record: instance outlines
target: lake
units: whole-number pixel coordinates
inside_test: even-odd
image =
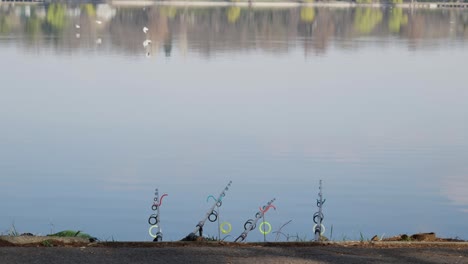
[[[181,239],[191,232],[214,203],[206,197],[219,194],[231,179],[232,184],[220,208],[220,220],[232,223],[232,233],[220,235],[230,242],[240,235],[245,221],[253,217],[259,208],[275,197],[276,210],[270,209],[264,218],[273,228],[265,240],[274,241],[279,227],[292,219],[281,231],[280,240],[313,240],[313,219],[321,179],[323,184],[325,236],[334,240],[369,239],[375,235],[387,237],[405,233],[434,232],[440,237],[468,239],[468,75],[465,68],[468,57],[468,10],[436,9],[369,8],[197,6],[132,6],[101,4],[10,5],[2,2],[0,9],[0,232],[7,235],[14,226],[19,233],[48,234],[68,229],[84,231],[106,241],[118,240],[151,241],[148,230],[155,189],[168,194],[160,208],[161,227],[166,241]],[[218,236],[217,223],[205,222],[204,235]],[[250,232],[246,241],[263,241],[264,237],[257,229]]]

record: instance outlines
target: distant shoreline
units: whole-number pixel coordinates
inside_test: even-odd
[[[108,0],[107,2],[103,2],[114,6],[127,6],[142,7],[159,5],[162,6],[173,6],[196,7],[226,7],[230,6],[264,8],[282,8],[305,7],[317,7],[340,8],[366,7],[371,8],[393,7],[402,8],[416,8],[429,9],[446,8],[468,9],[468,3],[458,2],[417,2],[411,3],[409,2],[396,4],[386,3],[360,3],[344,1],[303,2],[295,1],[287,1],[281,0],[277,1],[267,0],[247,1],[249,0],[229,1],[214,1],[184,0],[169,1],[153,0]],[[38,0],[12,0],[8,1],[4,0],[0,0],[0,4],[19,4],[23,5],[34,4],[44,4],[49,2]]]
[[[253,1],[251,2],[244,0],[234,2],[230,1],[199,1],[195,0],[179,1],[166,1],[144,0],[109,0],[108,3],[112,5],[121,6],[150,6],[154,5],[173,6],[204,7],[224,7],[229,6],[250,7],[281,8],[304,7],[322,7],[339,8],[362,7],[378,8],[385,7],[412,8],[468,8],[468,3],[429,2],[401,3],[402,4],[380,3],[375,3],[367,4],[361,3],[340,1],[320,2],[313,2],[309,3],[301,2],[275,1]]]

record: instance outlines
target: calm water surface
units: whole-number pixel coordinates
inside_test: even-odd
[[[307,239],[313,239],[312,221],[320,178],[324,184],[326,236],[336,240],[367,238],[377,235],[391,236],[403,233],[435,232],[440,236],[468,239],[468,76],[466,72],[468,57],[468,11],[376,8],[338,9],[304,7],[292,8],[180,7],[163,6],[127,7],[103,5],[12,5],[0,4],[0,232],[7,233],[13,224],[19,232],[46,234],[66,229],[82,230],[105,240],[150,240],[147,222],[155,188],[168,195],[160,209],[164,240],[177,240],[190,233],[210,207],[205,197],[218,194],[230,180],[234,181],[221,207],[221,219],[233,224],[231,241],[242,232],[245,220],[253,217],[259,207],[275,197],[277,210],[268,212],[266,218],[276,230],[287,221],[293,221],[281,231]],[[206,223],[205,234],[217,236],[216,224]],[[261,241],[264,237],[256,230],[250,233],[247,241]],[[146,38],[153,42],[146,47],[142,46]],[[275,234],[269,234],[266,240],[275,241]]]

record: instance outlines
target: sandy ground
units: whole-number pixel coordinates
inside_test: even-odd
[[[394,243],[388,242],[376,243],[360,242],[348,243],[243,243],[238,244],[230,243],[201,243],[193,242],[151,243],[112,242],[108,243],[96,243],[83,245],[51,246],[36,245],[22,246],[12,246],[6,245],[0,246],[0,264],[25,263],[126,263],[264,263],[428,263],[468,263],[468,243]]]

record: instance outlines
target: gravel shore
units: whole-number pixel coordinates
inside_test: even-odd
[[[393,243],[389,242],[373,243],[366,242],[324,243],[247,243],[240,244],[230,243],[223,243],[171,242],[167,243],[135,242],[110,242],[108,243],[93,243],[85,245],[49,246],[34,245],[24,246],[11,246],[5,245],[0,247],[0,263],[5,264],[30,263],[45,263],[50,264],[61,263],[126,263],[240,263],[468,263],[468,243]]]

